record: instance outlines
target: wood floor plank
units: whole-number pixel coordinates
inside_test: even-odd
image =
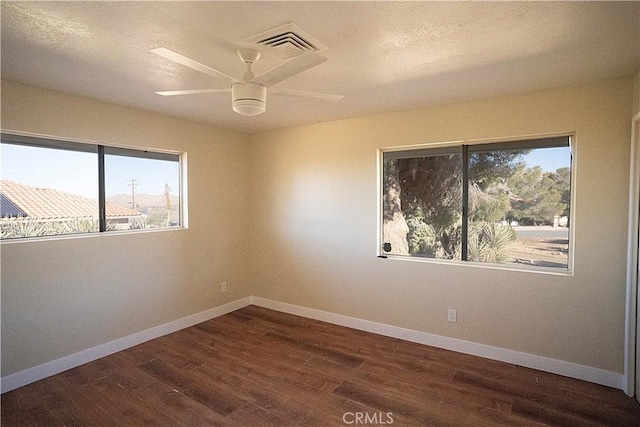
[[[179,392],[180,392],[206,407],[224,416],[228,415],[242,405],[245,402],[240,399],[230,390],[226,390],[214,381],[211,381],[205,384],[171,367],[158,359],[156,359],[140,366],[141,369]]]
[[[131,425],[184,426],[335,426],[371,424],[401,426],[429,425],[434,426],[640,426],[640,404],[618,390],[513,365],[368,333],[254,306],[250,306],[89,363],[2,395],[1,421],[3,426]]]
[[[480,393],[476,393],[453,382],[435,378],[428,374],[419,374],[413,373],[402,375],[398,372],[388,375],[383,375],[359,371],[349,381],[364,388],[378,388],[383,392],[388,389],[394,390],[401,397],[406,400],[418,398],[426,403],[441,405],[452,405],[464,411],[474,411],[478,409],[488,409],[500,412],[511,412],[512,399],[505,399]]]
[[[124,425],[147,425],[178,426],[179,424],[167,416],[160,413],[147,403],[137,398],[131,391],[116,385],[108,385],[104,387],[94,387],[91,384],[81,387],[81,394],[91,401],[98,407],[105,411],[115,420],[115,424]]]
[[[269,411],[249,403],[247,403],[232,413],[229,417],[230,420],[242,426],[268,426],[279,427],[287,424],[284,420]]]
[[[122,352],[86,364],[62,373],[61,375],[69,383],[79,388],[91,384],[95,387],[100,387],[115,386],[131,390],[137,389],[153,382],[153,378],[146,374],[124,357]]]
[[[523,399],[515,399],[513,406],[513,410],[514,414],[522,416],[529,419],[537,421],[546,425],[562,426],[571,427],[577,425],[588,427],[607,425],[618,425],[622,426],[626,425],[630,426],[634,424],[619,424],[612,420],[605,420],[605,423],[600,423],[569,413],[563,412],[547,406],[539,404],[534,401]]]
[[[155,383],[147,386],[146,390],[148,398],[144,400],[152,409],[165,416],[171,419],[181,426],[226,426],[230,424],[228,418],[197,402],[188,396],[160,383]]]
[[[40,399],[43,405],[56,420],[62,425],[80,425],[103,426],[112,426],[117,420],[103,408],[92,401],[79,389],[70,384],[64,377],[60,376],[59,378],[51,377],[40,381],[38,385],[40,392]]]
[[[308,405],[299,403],[297,400],[290,399],[287,393],[283,391],[278,387],[255,378],[249,378],[239,375],[228,369],[226,365],[216,363],[215,366],[208,364],[203,365],[189,374],[193,376],[208,379],[215,378],[215,381],[234,389],[235,393],[242,399],[256,406],[267,410],[278,416],[295,421],[301,420],[312,408]]]
[[[487,408],[481,408],[473,412],[472,411],[467,419],[468,425],[487,427],[511,427],[515,426],[524,427],[544,427],[554,424],[546,424],[538,421],[525,418],[517,414],[502,411],[498,411]],[[580,424],[576,424],[574,427],[578,426]]]
[[[632,420],[639,416],[637,404],[629,405],[628,399],[623,399],[628,403],[623,404],[616,399],[605,399],[600,396],[608,394],[605,387],[594,388],[600,392],[591,393],[581,390],[581,386],[587,386],[575,380],[556,376],[555,381],[564,385],[557,384],[554,388],[544,385],[529,383],[524,383],[518,378],[493,378],[481,377],[479,374],[459,371],[454,378],[454,382],[463,382],[468,385],[490,392],[496,392],[506,396],[513,396],[519,409],[514,408],[514,412],[518,410],[523,414],[531,412],[530,407],[537,408],[540,414],[546,414],[546,418],[556,413],[552,418],[556,424],[562,424],[559,420],[567,418],[567,424],[575,424],[575,419],[587,424],[606,425],[610,423],[614,425],[626,425]]]
[[[9,393],[2,394],[0,399],[2,411],[0,413],[2,417],[28,412],[33,407],[40,405],[42,406],[42,396],[40,392],[40,387],[34,386],[28,387],[21,387]],[[43,384],[42,380],[39,384]]]
[[[55,418],[51,411],[46,408],[43,405],[39,404],[30,407],[28,410],[20,411],[13,411],[6,413],[3,412],[0,423],[5,426],[18,425],[41,426],[51,426],[49,427],[68,425]]]
[[[350,367],[355,368],[364,362],[364,359],[345,353],[310,343],[305,340],[294,339],[280,334],[271,333],[266,336],[296,347],[300,350],[310,353],[314,356],[319,356],[343,365]]]
[[[464,424],[468,414],[463,411],[453,410],[441,407],[432,402],[418,401],[409,401],[404,399],[398,395],[397,390],[383,390],[370,387],[361,386],[350,382],[344,382],[333,392],[339,395],[374,408],[384,413],[398,414],[399,415],[415,421],[417,425],[454,426],[458,426]]]
[[[372,357],[367,358],[360,368],[361,371],[391,375],[394,373],[418,375],[428,375],[432,378],[438,378],[448,382],[452,380],[456,371],[455,366],[448,366],[440,364],[433,364],[416,358],[412,359],[403,357],[397,357],[377,353]]]
[[[19,425],[23,423],[27,425],[44,425],[53,426],[62,425],[61,421],[56,419],[50,411],[42,404],[40,395],[36,392],[35,387],[22,387],[10,393],[2,394],[1,399],[0,425]]]
[[[378,409],[347,398],[342,397],[336,394],[331,394],[316,400],[314,408],[302,421],[300,425],[322,427],[329,426],[361,425],[364,423],[356,424],[357,417],[364,422],[364,416],[368,415],[370,420],[375,418],[378,422],[377,425],[410,426],[416,426],[416,421],[412,419],[404,417],[398,413],[394,414],[383,412]]]

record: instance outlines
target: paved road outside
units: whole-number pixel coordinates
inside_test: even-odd
[[[518,238],[547,238],[564,239],[568,239],[569,231],[568,227],[559,227],[556,229],[550,226],[516,226],[512,228],[517,234]]]
[[[564,269],[568,268],[568,236],[569,232],[568,228],[559,227],[555,229],[550,226],[516,226],[512,228],[517,232],[517,239],[511,245],[510,249],[515,263],[529,264],[544,267],[548,267]]]

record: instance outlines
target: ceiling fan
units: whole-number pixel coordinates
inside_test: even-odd
[[[267,87],[280,82],[297,74],[321,64],[327,60],[327,58],[314,52],[306,52],[258,76],[252,72],[252,66],[261,56],[261,52],[251,48],[238,48],[236,52],[242,62],[246,63],[246,70],[241,80],[236,79],[226,74],[164,47],[160,47],[150,50],[150,52],[177,63],[231,84],[229,88],[223,89],[203,89],[162,91],[154,92],[160,95],[167,96],[225,92],[231,91],[232,97],[232,109],[239,114],[250,116],[259,115],[266,110]],[[270,89],[271,92],[279,94],[314,98],[336,102],[341,100],[344,96],[340,95],[289,89]]]

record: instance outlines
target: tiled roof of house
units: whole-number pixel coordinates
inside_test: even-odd
[[[55,219],[85,217],[97,217],[98,211],[98,201],[92,199],[48,188],[34,187],[5,180],[0,180],[0,217],[29,217],[41,219]],[[106,217],[111,219],[141,216],[141,213],[129,208],[106,203]]]

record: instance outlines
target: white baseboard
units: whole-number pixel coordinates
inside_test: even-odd
[[[252,304],[262,307],[342,326],[458,352],[509,363],[591,382],[619,389],[623,389],[625,375],[609,371],[536,355],[427,333],[300,306],[285,303],[254,296],[250,296],[189,316],[90,348],[7,376],[0,379],[0,392],[4,393],[117,352],[237,310]]]
[[[154,327],[60,358],[7,376],[0,379],[0,391],[4,393],[81,365],[151,340],[180,330],[231,312],[251,304],[252,297],[246,297],[235,301]]]
[[[252,304],[262,307],[338,325],[386,336],[396,338],[440,348],[522,366],[586,381],[623,390],[624,380],[623,374],[550,358],[482,344],[446,337],[342,315],[253,296]]]

